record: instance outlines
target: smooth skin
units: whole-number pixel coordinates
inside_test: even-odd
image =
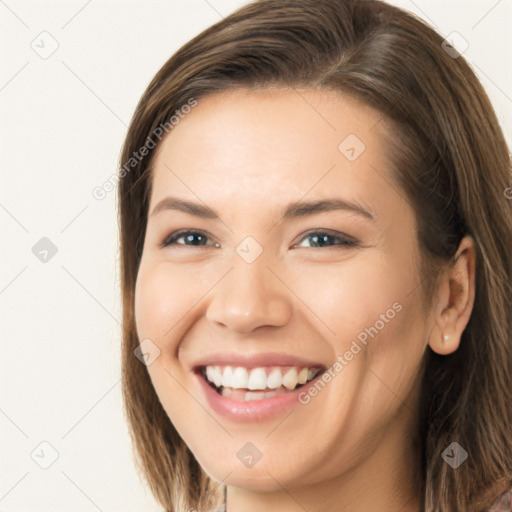
[[[349,97],[324,90],[277,89],[262,91],[228,91],[207,96],[171,131],[158,148],[143,253],[136,286],[135,311],[139,339],[150,338],[162,352],[147,369],[159,399],[178,432],[209,476],[227,485],[227,512],[299,511],[390,512],[419,512],[420,497],[414,483],[419,473],[419,455],[414,440],[420,361],[428,345],[442,355],[456,350],[473,308],[475,252],[472,238],[464,237],[457,252],[455,265],[442,275],[431,310],[424,309],[418,266],[419,251],[412,208],[394,182],[386,156],[388,129],[380,113]],[[237,422],[219,415],[210,408],[191,369],[199,357],[219,351],[293,354],[331,366],[338,356],[345,353],[360,333],[371,326],[397,301],[402,308],[312,401],[263,422]],[[339,209],[283,220],[280,215],[289,202],[339,198],[355,203],[372,214],[373,220],[356,211]],[[154,207],[169,195],[215,209],[220,219],[206,219],[181,211],[164,209],[153,215]],[[235,250],[248,235],[254,238],[264,251],[253,263],[247,263]],[[365,145],[365,150],[352,162],[338,146],[352,133]],[[244,466],[236,453],[249,441],[263,454],[253,467]],[[192,237],[180,237],[173,245],[161,246],[169,235],[183,228],[201,232]],[[332,231],[334,238],[313,234],[319,229]],[[343,244],[336,236],[355,241],[356,245]]]

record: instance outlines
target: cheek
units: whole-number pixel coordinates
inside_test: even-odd
[[[163,263],[153,265],[142,261],[137,278],[135,293],[135,317],[139,339],[150,338],[158,344],[168,343],[170,339],[175,338],[171,334],[173,330],[178,328],[180,323],[191,309],[196,299],[197,277],[190,276],[184,268],[178,271]]]
[[[380,258],[374,254],[364,258],[355,259],[334,267],[313,267],[295,272],[287,278],[294,283],[294,290],[305,306],[304,313],[318,325],[318,330],[325,334],[325,338],[330,341],[337,353],[346,350],[351,341],[359,336],[359,340],[372,339],[379,332],[382,336],[393,324],[393,331],[403,321],[405,308],[413,295],[407,296],[413,287],[414,277],[411,269],[407,268],[390,259]]]
[[[413,258],[402,258],[397,257],[375,260],[373,264],[364,266],[365,276],[354,271],[348,276],[346,282],[350,295],[343,299],[347,312],[338,320],[339,331],[343,329],[342,319],[351,317],[355,320],[349,323],[350,327],[339,351],[357,352],[350,364],[354,373],[358,371],[361,379],[360,399],[364,398],[364,403],[361,407],[362,414],[367,415],[366,422],[381,421],[403,401],[406,401],[414,386],[425,347],[426,319],[422,307],[418,275]]]
[[[190,413],[199,414],[204,411],[194,411],[195,402],[191,403],[189,394],[185,391],[186,373],[176,362],[179,342],[190,323],[190,316],[199,295],[192,285],[202,281],[191,275],[183,267],[178,270],[168,263],[154,262],[149,259],[141,261],[136,283],[134,308],[137,331],[139,340],[149,338],[160,348],[160,355],[147,369],[156,393],[164,409],[183,439],[189,440],[190,436],[194,437],[198,434],[187,418]]]
[[[366,397],[378,403],[381,395],[390,394],[372,372],[376,373],[393,389],[406,395],[414,378],[425,347],[425,319],[421,306],[419,280],[413,257],[401,258],[397,255],[387,258],[375,253],[334,269],[302,272],[296,276],[296,289],[299,296],[307,298],[307,307],[320,319],[318,324],[337,357],[344,356],[342,373],[354,381],[365,382]],[[394,399],[392,395],[386,398]]]

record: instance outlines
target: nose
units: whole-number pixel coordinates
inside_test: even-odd
[[[283,283],[284,279],[278,279],[276,269],[268,269],[266,261],[262,256],[250,264],[237,256],[233,259],[233,266],[227,274],[212,290],[213,297],[207,309],[206,316],[209,321],[215,324],[223,326],[240,333],[249,333],[262,326],[283,326],[289,322],[293,312],[292,292]]]

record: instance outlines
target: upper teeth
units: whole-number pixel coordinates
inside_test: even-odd
[[[320,370],[318,368],[298,367],[271,367],[267,368],[261,367],[250,369],[244,367],[220,366],[206,366],[206,376],[207,380],[215,384],[216,387],[256,390],[275,389],[283,386],[289,390],[295,389],[298,384],[302,385],[316,376]]]

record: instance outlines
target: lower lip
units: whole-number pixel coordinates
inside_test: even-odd
[[[309,387],[315,383],[319,376],[297,389],[274,397],[260,400],[242,401],[234,400],[228,397],[221,396],[216,390],[212,388],[200,374],[196,373],[196,376],[210,406],[215,412],[232,420],[243,422],[262,422],[266,420],[288,411],[295,406],[302,406],[298,399],[299,393],[307,392]]]

